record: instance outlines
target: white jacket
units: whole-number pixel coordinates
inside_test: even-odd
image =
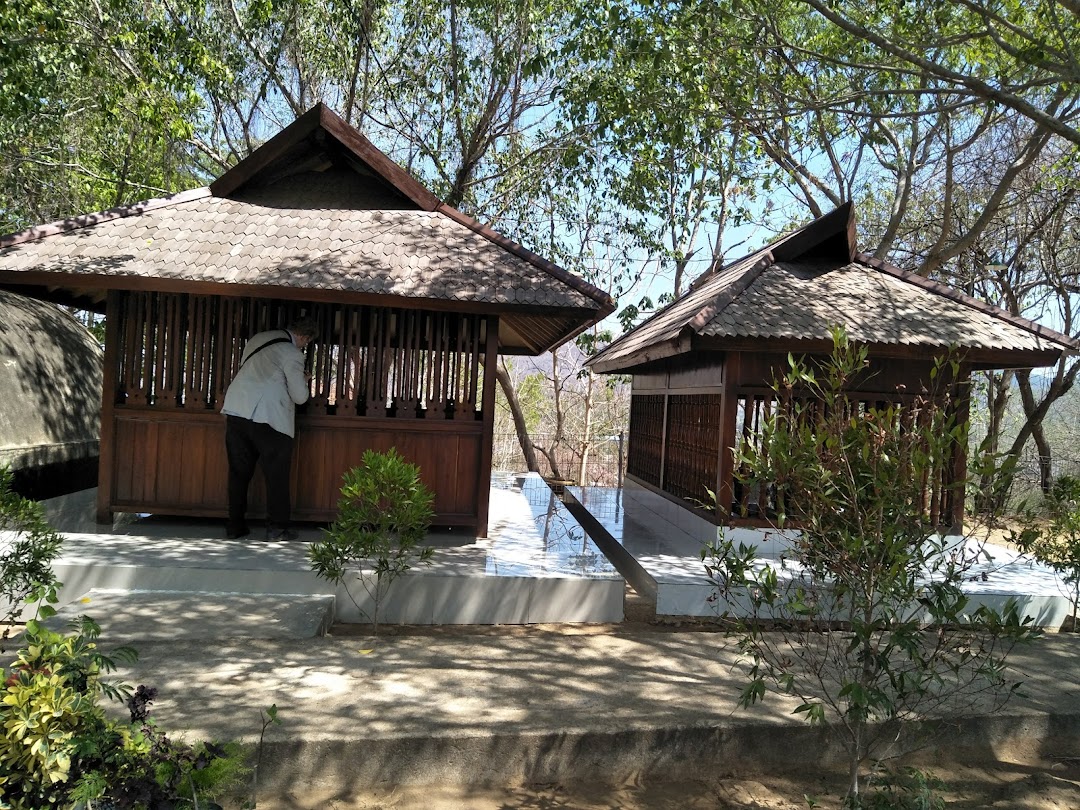
[[[285,330],[272,330],[255,334],[245,346],[241,367],[226,393],[221,413],[267,424],[276,430],[291,437],[295,435],[295,405],[305,402],[310,394],[304,375],[304,354],[292,341],[290,333]],[[263,344],[285,337],[287,342],[276,343],[254,353]]]

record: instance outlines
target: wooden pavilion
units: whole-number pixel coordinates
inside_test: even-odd
[[[832,350],[830,327],[843,325],[850,339],[866,345],[871,367],[848,397],[861,407],[903,403],[928,386],[935,360],[954,350],[961,362],[948,399],[960,418],[967,417],[970,374],[974,370],[1045,366],[1080,348],[1074,339],[856,251],[854,210],[849,203],[747,257],[700,277],[685,295],[618,339],[588,362],[596,372],[633,374],[627,478],[716,523],[732,521],[738,525],[764,525],[770,513],[769,492],[747,492],[736,484],[733,448],[759,440],[762,418],[778,405],[772,383],[788,369],[788,356],[822,357]],[[967,448],[957,445],[937,480],[927,482],[926,501],[930,515],[941,527],[958,532],[963,520],[963,494],[951,485],[964,474]],[[704,500],[706,487],[718,494],[715,512],[693,505]]]
[[[226,465],[220,404],[249,336],[302,314],[316,317],[321,332],[307,352],[312,381],[311,400],[298,411],[292,487],[296,520],[333,520],[343,471],[358,463],[364,450],[395,448],[418,466],[435,496],[435,523],[486,534],[497,354],[539,354],[566,341],[613,311],[608,295],[443,203],[321,103],[205,188],[29,229],[0,239],[0,288],[106,313],[107,332],[102,403],[98,519],[108,523],[114,511],[200,516],[226,515]],[[250,497],[255,511],[265,503],[259,475]]]

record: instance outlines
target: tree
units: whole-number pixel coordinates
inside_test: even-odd
[[[967,426],[957,422],[948,395],[957,367],[939,364],[933,383],[942,391],[929,391],[904,404],[864,408],[846,394],[866,366],[867,350],[853,345],[837,329],[833,355],[819,364],[793,359],[789,373],[775,385],[781,405],[766,418],[760,442],[736,448],[736,467],[745,486],[771,488],[776,507],[775,528],[790,540],[790,547],[777,562],[760,562],[755,548],[721,537],[706,567],[718,589],[718,608],[736,618],[741,648],[750,662],[749,679],[740,699],[745,707],[764,699],[768,690],[795,696],[801,702],[794,712],[836,731],[848,753],[848,802],[860,807],[867,767],[902,752],[913,735],[912,725],[931,719],[942,706],[954,710],[987,699],[997,706],[1017,690],[1004,669],[1011,648],[1035,635],[1012,601],[1001,611],[971,604],[961,587],[979,557],[963,543],[943,536],[927,500],[927,482],[962,494],[965,481],[947,483],[955,446],[965,443]]]
[[[1071,608],[1071,631],[1080,632],[1077,620],[1080,613],[1080,479],[1070,476],[1061,476],[1054,483],[1044,500],[1042,514],[1030,510],[1026,513],[1019,531],[1013,531],[1010,538],[1018,548],[1059,573],[1068,589],[1068,597]]]
[[[186,141],[192,132],[200,101],[195,87],[214,87],[227,79],[227,72],[179,22],[198,13],[187,3],[167,5],[153,0],[135,7],[113,0],[89,4],[19,0],[0,9],[0,90],[0,230],[5,233],[34,224],[166,193],[191,184],[191,166]]]
[[[1080,36],[1080,8],[1071,0],[1038,0],[1034,2],[971,0],[945,4],[922,0],[898,0],[870,5],[849,1],[796,0],[822,16],[851,39],[853,47],[851,63],[901,76],[930,76],[964,97],[966,103],[1008,107],[1047,131],[1080,146],[1080,134],[1075,125],[1080,109],[1080,86],[1075,81],[1080,69],[1074,45]]]

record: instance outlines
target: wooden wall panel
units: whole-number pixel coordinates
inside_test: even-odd
[[[300,416],[292,472],[293,517],[298,520],[329,521],[335,517],[343,471],[360,463],[366,449],[384,452],[393,447],[408,460],[420,466],[422,479],[435,493],[436,525],[475,525],[477,517],[477,485],[483,437],[482,423],[469,421],[411,422],[403,425],[402,420]],[[224,517],[227,509],[227,464],[224,448],[224,418],[214,413],[177,410],[165,418],[159,409],[137,409],[128,407],[114,416],[115,462],[112,472],[112,510]],[[253,519],[262,516],[266,501],[260,473],[256,473],[249,496],[249,510]]]
[[[657,487],[661,485],[661,472],[663,461],[663,446],[665,397],[661,395],[639,395],[631,397],[630,439],[627,466],[627,471],[638,478]]]

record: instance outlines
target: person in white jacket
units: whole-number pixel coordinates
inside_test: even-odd
[[[265,480],[267,501],[267,541],[295,540],[298,535],[289,528],[291,512],[290,477],[293,440],[295,433],[295,406],[308,400],[310,378],[304,371],[304,349],[316,334],[316,324],[311,318],[298,318],[282,330],[270,330],[255,334],[246,344],[238,372],[227,390],[221,411],[226,417],[226,450],[229,468],[227,538],[234,539],[248,535],[250,531],[246,521],[248,487],[258,464]]]

